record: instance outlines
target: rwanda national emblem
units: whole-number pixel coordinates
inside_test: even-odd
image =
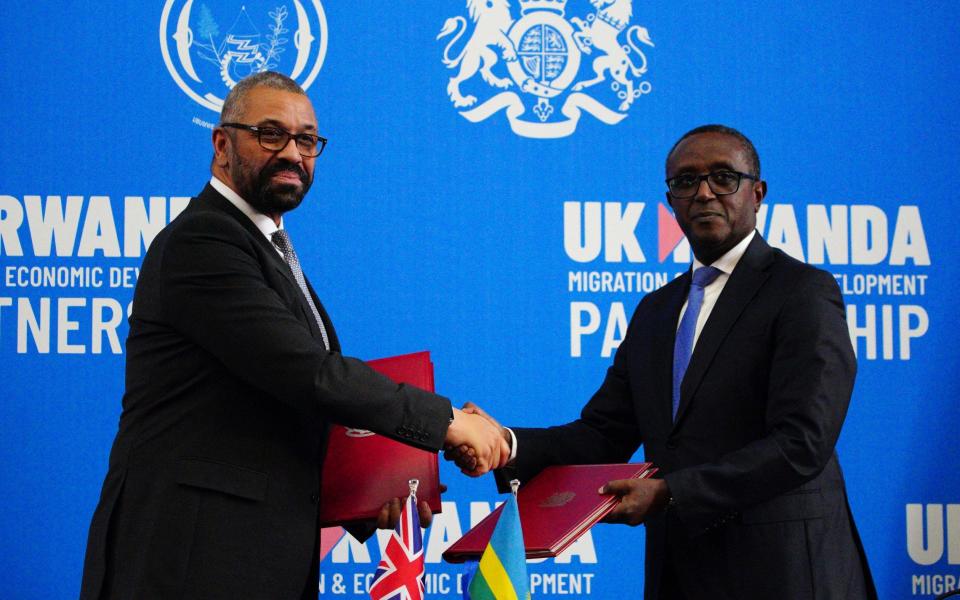
[[[442,39],[452,35],[443,52],[443,63],[450,69],[458,69],[447,85],[447,92],[455,107],[463,109],[460,114],[472,122],[482,121],[504,109],[512,130],[518,135],[534,138],[557,138],[572,135],[583,111],[605,123],[613,125],[625,118],[635,100],[653,89],[650,82],[642,79],[647,71],[647,59],[640,46],[654,46],[645,27],[629,24],[632,17],[632,0],[588,0],[596,11],[583,17],[564,18],[568,0],[519,0],[520,19],[514,20],[508,0],[467,0],[468,13],[474,25],[472,33],[455,57],[449,55],[469,28],[466,18],[458,16],[447,19],[437,38]],[[478,71],[483,82],[502,91],[478,104],[477,96],[463,93],[462,86],[469,81],[473,91],[480,87],[472,80]],[[593,88],[610,106],[585,91]],[[609,90],[593,87],[609,80]],[[580,71],[591,73],[585,78]]]
[[[248,0],[243,3],[210,0],[209,4],[192,0],[167,0],[163,9],[160,26],[160,43],[164,61],[173,79],[186,94],[202,106],[219,113],[225,96],[240,79],[255,73],[270,70],[286,73],[306,90],[312,84],[322,66],[327,44],[327,27],[324,10],[319,0],[300,0],[259,2]]]

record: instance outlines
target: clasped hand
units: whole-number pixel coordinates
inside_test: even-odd
[[[476,477],[505,465],[509,459],[511,450],[503,429],[498,423],[469,401],[462,410],[454,409],[454,419],[448,429],[445,441],[445,459],[454,461],[464,474]]]
[[[510,444],[505,440],[500,426],[471,403],[467,403],[463,410],[453,409],[454,417],[448,428],[445,439],[446,457],[451,460],[452,452],[461,457],[470,468],[465,468],[458,463],[464,473],[473,476],[479,476],[502,466],[508,461],[510,454]],[[397,497],[385,503],[375,521],[365,525],[369,528],[350,532],[359,539],[364,539],[372,533],[372,526],[382,529],[393,529],[400,518],[403,502],[402,498]],[[427,527],[431,524],[433,514],[427,502],[422,500],[417,507],[421,526]],[[446,491],[446,486],[440,484],[441,493]]]
[[[445,456],[451,461],[454,451],[457,456],[462,456],[466,468],[458,461],[458,465],[464,473],[473,476],[479,476],[502,466],[508,461],[511,449],[503,434],[499,425],[472,404],[467,403],[463,410],[453,409],[454,417],[448,428],[445,439]],[[385,503],[375,521],[366,525],[369,529],[350,531],[359,539],[364,539],[372,533],[372,526],[382,529],[393,529],[400,518],[404,499],[397,497]],[[417,507],[421,526],[427,527],[431,524],[433,514],[427,502],[422,500]],[[441,493],[446,491],[446,486],[440,484]]]
[[[510,433],[493,418],[476,405],[467,402],[461,411],[455,410],[455,423],[457,413],[471,424],[477,423],[476,418],[493,429],[498,439],[494,441],[487,439],[491,454],[483,455],[481,446],[476,446],[466,443],[457,444],[451,440],[449,432],[444,456],[446,460],[454,461],[464,474],[476,477],[506,464],[510,455]],[[670,492],[665,481],[661,479],[629,479],[610,481],[600,489],[598,493],[618,496],[619,501],[614,510],[603,520],[606,522],[627,524],[633,526],[643,523],[649,516],[665,509],[670,497]],[[494,461],[491,457],[496,456],[499,449],[499,461]],[[490,433],[489,429],[483,428],[484,433]]]

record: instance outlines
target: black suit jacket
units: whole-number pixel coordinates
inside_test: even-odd
[[[647,521],[645,598],[658,599],[664,557],[668,557],[688,598],[819,599],[876,597],[867,563],[848,506],[843,479],[834,449],[851,397],[856,367],[838,286],[830,274],[802,263],[771,247],[757,234],[730,277],[700,335],[682,384],[677,420],[672,420],[672,357],[679,314],[691,284],[689,272],[640,301],[604,382],[574,423],[546,429],[516,429],[519,453],[514,467],[497,475],[500,483],[515,475],[524,481],[549,464],[626,462],[642,443],[646,458],[657,465],[669,486],[675,505]]]
[[[448,399],[389,381],[358,360],[343,356],[332,324],[314,293],[332,348],[325,351],[315,320],[289,269],[273,246],[245,215],[208,185],[186,210],[156,237],[147,252],[134,296],[127,347],[126,389],[118,432],[110,456],[109,468],[90,529],[81,595],[81,599],[110,598],[300,598],[316,553],[319,471],[329,422],[364,428],[432,451],[440,448],[452,413]]]

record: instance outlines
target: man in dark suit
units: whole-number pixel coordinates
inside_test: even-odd
[[[715,124],[690,131],[677,142],[666,158],[667,198],[696,258],[690,271],[640,301],[603,384],[573,423],[544,429],[501,429],[505,439],[512,442],[513,461],[496,473],[501,489],[514,476],[525,482],[548,465],[624,462],[643,444],[646,458],[660,468],[661,479],[609,481],[603,491],[622,499],[608,521],[646,525],[645,599],[856,599],[877,597],[850,509],[835,448],[853,388],[856,366],[839,289],[833,277],[771,248],[755,231],[756,214],[766,193],[755,148],[739,131]],[[463,448],[448,453],[466,471],[473,469],[470,452]]]
[[[108,471],[90,529],[81,594],[82,599],[316,599],[318,588],[318,531],[319,474],[329,422],[373,431],[434,452],[446,444],[464,442],[487,457],[486,467],[496,467],[510,452],[498,430],[482,417],[451,409],[448,399],[389,381],[358,360],[343,356],[333,325],[303,274],[283,225],[282,214],[298,206],[312,182],[314,163],[324,146],[310,100],[294,81],[275,73],[261,73],[239,83],[226,98],[219,125],[213,132],[214,158],[210,183],[150,245],[136,288],[127,344],[126,393]],[[387,503],[378,524],[392,528],[398,502]]]

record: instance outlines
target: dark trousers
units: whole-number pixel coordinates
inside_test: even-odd
[[[666,552],[664,559],[659,591],[659,600],[683,600],[687,597],[685,597],[680,586],[679,579],[674,568],[672,559],[669,552]]]

